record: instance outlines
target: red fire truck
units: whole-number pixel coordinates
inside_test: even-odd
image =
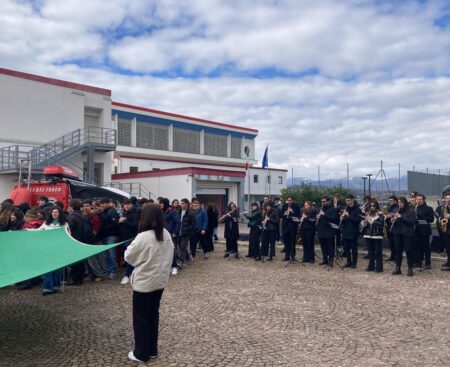
[[[64,166],[52,165],[44,168],[43,173],[43,178],[39,180],[31,179],[24,181],[19,180],[10,193],[9,198],[14,201],[14,205],[18,205],[25,202],[34,207],[38,205],[38,200],[39,196],[47,196],[51,202],[59,201],[63,203],[66,210],[71,199],[92,199],[109,198],[121,201],[130,196],[124,192],[122,196],[117,190],[112,191],[107,188],[98,186],[81,181],[79,175],[74,171]]]

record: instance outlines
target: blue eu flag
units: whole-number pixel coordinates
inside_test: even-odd
[[[265,150],[262,162],[262,168],[268,168],[268,145]]]

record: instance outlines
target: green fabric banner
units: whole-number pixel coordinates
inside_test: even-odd
[[[20,282],[70,265],[86,259],[92,256],[119,245],[120,243],[109,245],[89,245],[78,242],[69,235],[64,228],[49,230],[37,230],[29,231],[25,230],[5,232],[0,232],[0,288]]]

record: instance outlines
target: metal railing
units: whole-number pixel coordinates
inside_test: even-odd
[[[95,145],[95,149],[109,151],[114,150],[117,144],[116,130],[102,127],[88,127],[84,129],[78,129],[40,146],[36,146],[18,145],[0,148],[0,171],[14,170],[18,170],[22,160],[30,160],[32,168],[38,168],[43,165],[54,163],[59,160],[63,160],[83,149],[89,144]]]
[[[106,186],[116,188],[129,193],[130,195],[135,196],[141,198],[152,198],[153,195],[150,190],[140,183],[138,182],[122,183],[124,182],[107,182],[103,185]]]

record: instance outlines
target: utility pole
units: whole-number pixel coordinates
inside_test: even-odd
[[[318,165],[318,181],[319,189],[321,187],[320,176],[320,165]]]
[[[400,194],[401,186],[401,167],[399,162],[398,167],[398,191]]]
[[[349,164],[347,161],[347,191],[349,188]]]
[[[371,198],[371,176],[373,176],[373,174],[367,174],[368,180],[368,194]]]
[[[366,195],[366,181],[368,177],[361,177],[361,178],[363,181],[363,197],[367,196]]]

